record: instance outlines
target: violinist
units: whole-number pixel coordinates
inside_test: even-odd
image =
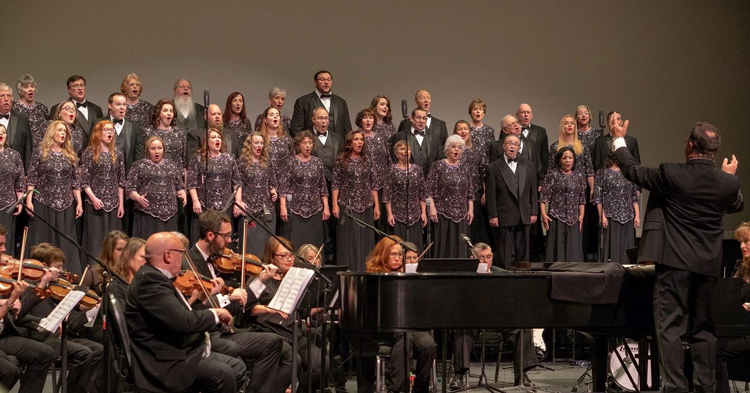
[[[120,230],[113,230],[108,233],[103,240],[98,258],[109,267],[112,268],[114,264],[118,259],[130,237]],[[81,285],[93,290],[97,295],[101,296],[103,291],[102,280],[102,273],[103,269],[100,265],[95,263],[89,269],[83,277],[81,281]]]
[[[219,330],[219,323],[231,325],[233,318],[229,312],[221,308],[193,309],[182,294],[177,291],[170,280],[180,273],[183,254],[187,252],[179,238],[168,232],[159,232],[149,237],[145,245],[146,263],[138,271],[129,286],[125,304],[125,317],[131,342],[133,379],[138,389],[150,391],[191,391],[233,393],[243,388],[246,375],[245,365],[240,360],[212,351],[207,344],[206,332]]]
[[[6,388],[10,390],[19,378],[20,373],[20,392],[39,393],[43,391],[48,371],[52,363],[57,356],[54,350],[48,346],[33,340],[22,337],[15,325],[16,318],[23,317],[33,305],[41,301],[40,297],[31,291],[24,292],[20,299],[14,299],[16,284],[11,292],[9,299],[0,300],[0,316],[3,320],[0,324],[0,359],[7,360],[7,356],[14,356],[25,369],[23,373],[13,364],[0,360],[0,388]],[[49,281],[56,278],[57,272],[53,270],[47,270],[37,284],[37,288],[45,288]],[[0,225],[0,253],[4,253],[6,249],[6,229]],[[18,286],[23,287],[28,284],[19,282]]]
[[[90,392],[102,366],[103,352],[102,344],[82,337],[78,334],[86,330],[83,325],[95,318],[98,307],[93,309],[83,311],[92,311],[88,315],[75,310],[71,312],[68,323],[69,333],[67,343],[68,371],[68,383],[69,391],[82,392]],[[53,298],[49,297],[33,307],[28,315],[18,321],[18,325],[28,328],[28,338],[39,341],[51,347],[58,356],[61,352],[61,341],[57,334],[53,334],[46,331],[39,332],[36,327],[41,319],[47,317],[57,305]],[[31,248],[30,258],[38,260],[51,268],[62,270],[66,257],[61,249],[48,243],[41,243]]]
[[[252,361],[253,366],[252,373],[255,378],[251,377],[246,392],[283,392],[288,385],[291,373],[291,348],[283,348],[281,337],[272,333],[239,331],[231,332],[225,330],[218,334],[214,333],[211,337],[212,343],[217,342],[217,350],[231,356],[239,356],[243,359]],[[213,291],[209,294],[217,300],[217,304],[235,315],[243,313],[247,300],[246,289],[235,289],[227,296],[219,293],[224,286],[224,280],[218,276],[218,270],[213,264],[208,262],[212,256],[223,253],[226,247],[230,246],[232,229],[230,218],[226,213],[210,210],[199,215],[198,224],[201,239],[187,252],[199,273],[212,279]],[[184,259],[182,269],[191,270],[190,264]],[[231,341],[234,345],[227,347],[225,340]],[[204,306],[201,304],[194,307],[199,308]]]

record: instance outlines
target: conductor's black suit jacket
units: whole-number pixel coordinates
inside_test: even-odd
[[[741,211],[745,205],[739,187],[739,179],[716,168],[712,159],[698,158],[682,163],[663,163],[657,168],[650,168],[640,165],[625,146],[615,151],[622,172],[626,179],[651,192],[645,214],[639,257],[640,262],[654,262],[675,268],[712,277],[719,277],[722,257],[723,219],[724,214]]]
[[[194,371],[197,363],[201,360],[205,344],[205,331],[214,331],[218,330],[214,314],[209,310],[188,310],[184,303],[168,278],[149,263],[140,268],[132,282],[126,299],[125,316],[131,341],[133,377],[138,387],[150,391],[184,391],[196,380]]]

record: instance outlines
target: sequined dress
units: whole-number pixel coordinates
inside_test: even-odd
[[[15,246],[15,215],[5,213],[6,209],[17,200],[17,192],[25,192],[26,188],[26,179],[24,173],[23,163],[18,152],[7,147],[0,151],[0,179],[2,179],[2,186],[0,186],[0,217],[0,223],[6,230],[6,245],[10,253],[15,255],[14,244]]]
[[[290,133],[291,131],[291,119],[285,115],[281,113],[281,124],[283,129],[286,133]],[[254,124],[254,130],[259,131],[260,131],[261,127],[261,123],[263,114],[262,113],[258,115]]]
[[[468,257],[468,249],[465,243],[460,240],[460,233],[467,233],[468,227],[467,217],[468,209],[468,201],[475,199],[471,172],[467,165],[460,162],[456,165],[451,165],[444,159],[434,162],[428,174],[426,185],[427,193],[433,202],[438,214],[438,222],[434,226],[434,236],[435,246],[433,256],[441,258],[463,258]]]
[[[126,192],[128,196],[134,191],[148,199],[149,207],[144,207],[136,201],[134,205],[136,210],[165,222],[169,220],[176,214],[178,209],[177,204],[176,192],[185,188],[182,181],[182,168],[170,160],[164,158],[161,162],[155,163],[149,159],[142,159],[134,163],[128,175],[128,186]]]
[[[270,194],[271,189],[278,189],[277,181],[270,169],[270,165],[262,166],[260,162],[249,162],[242,159],[237,159],[237,165],[242,193],[242,200],[247,206],[248,213],[255,215],[259,218],[267,218],[271,222],[265,222],[268,228],[275,233],[277,224],[277,218],[274,208],[274,203]],[[257,226],[248,228],[248,252],[257,255],[261,255],[266,241],[271,236],[265,231]],[[264,213],[264,205],[269,213],[266,217]]]
[[[209,157],[208,171],[206,171],[206,165],[205,158],[197,154],[193,156],[187,174],[187,190],[195,189],[203,210],[221,210],[223,206],[231,194],[240,184],[240,175],[236,166],[234,157],[228,153],[220,153],[217,157]]]
[[[139,100],[137,104],[133,105],[128,105],[125,117],[126,119],[135,123],[139,124],[141,129],[145,129],[147,127],[151,125],[151,119],[153,108],[152,104],[143,100]]]
[[[546,211],[550,219],[550,226],[547,232],[547,245],[546,258],[547,262],[568,261],[583,261],[582,238],[578,220],[579,212],[579,206],[585,204],[585,197],[586,183],[583,174],[574,171],[569,174],[565,174],[559,169],[551,169],[546,174],[543,182],[539,202],[549,204]]]
[[[319,245],[323,243],[323,236],[324,230],[322,218],[323,206],[321,196],[328,196],[323,165],[319,158],[313,156],[306,162],[300,160],[293,155],[288,160],[280,181],[280,195],[293,195],[290,201],[287,196],[287,205],[289,216],[289,224],[290,238],[294,244],[312,244]]]
[[[397,130],[393,123],[394,122],[376,122],[373,128],[373,130],[375,133],[384,135],[384,138],[387,142],[394,135],[397,133]]]
[[[32,150],[35,149],[39,142],[42,138],[46,129],[45,124],[48,124],[47,119],[49,110],[44,104],[37,102],[30,106],[25,105],[19,100],[13,102],[12,110],[25,114],[28,117],[30,129],[32,136]]]
[[[243,144],[245,140],[253,131],[253,125],[249,119],[245,118],[246,119],[240,119],[232,120],[228,121],[225,125],[225,129],[229,129],[234,131],[238,137],[239,143]]]
[[[474,145],[479,146],[484,152],[486,156],[489,156],[489,153],[491,146],[495,139],[495,132],[494,128],[484,123],[481,127],[475,127],[474,125],[470,125],[471,139]]]
[[[152,136],[159,136],[164,142],[164,158],[169,160],[181,168],[186,168],[185,155],[186,157],[186,135],[184,131],[177,127],[165,130],[149,126],[143,130],[142,136],[145,150],[149,150],[145,146],[145,142]]]
[[[421,203],[426,199],[426,184],[421,167],[411,163],[408,170],[400,168],[397,164],[392,164],[386,175],[383,196],[383,203],[390,203],[395,222],[393,233],[403,239],[408,239],[416,245],[418,249],[423,250],[421,218]],[[381,211],[381,215],[386,215],[386,211]]]
[[[71,141],[73,149],[79,157],[82,153],[84,148],[84,131],[81,125],[76,123],[76,126],[71,129]],[[43,138],[46,130],[53,121],[54,120],[48,120],[43,124],[40,135],[37,136],[38,140],[34,138],[34,135],[32,135],[32,152],[37,150],[39,144]]]
[[[351,157],[347,162],[343,163],[337,160],[333,168],[331,189],[339,191],[338,202],[340,208],[339,219],[339,225],[336,231],[337,239],[336,243],[337,247],[336,255],[338,265],[349,265],[351,271],[366,271],[365,262],[367,255],[374,246],[374,236],[370,229],[359,225],[351,219],[341,222],[341,218],[347,214],[347,207],[351,214],[369,225],[373,225],[373,210],[374,202],[372,196],[372,191],[376,191],[374,182],[375,178],[372,168],[372,162],[364,160],[360,157]]]
[[[621,172],[608,168],[599,170],[595,178],[594,203],[602,205],[603,213],[608,219],[608,226],[604,231],[604,255],[599,255],[599,262],[605,262],[610,261],[624,263],[628,263],[626,250],[635,246],[635,229],[633,223],[635,215],[634,204],[638,203],[637,187],[626,179]]]

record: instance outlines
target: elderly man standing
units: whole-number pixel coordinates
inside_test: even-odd
[[[25,115],[12,109],[13,101],[13,94],[11,89],[6,83],[0,83],[0,125],[3,125],[7,131],[7,143],[13,149],[19,152],[25,168],[28,168],[28,163],[31,156],[31,141],[32,137],[30,131],[29,120]]]
[[[628,148],[625,138],[629,122],[620,123],[611,117],[609,125],[613,138],[612,147],[625,178],[650,192],[644,220],[639,257],[639,262],[652,262],[656,264],[656,279],[654,291],[654,317],[660,355],[660,366],[663,383],[662,392],[688,392],[688,383],[683,370],[683,339],[688,343],[694,369],[694,392],[713,392],[715,388],[715,365],[716,337],[709,310],[711,293],[721,269],[722,260],[723,218],[725,214],[741,211],[745,205],[739,187],[739,180],[735,175],[738,163],[734,156],[730,162],[725,158],[721,170],[715,167],[714,158],[721,143],[720,131],[711,124],[700,122],[695,124],[684,144],[685,163],[663,163],[657,168],[650,168],[640,165]]]
[[[426,115],[425,129],[438,138],[440,146],[443,146],[448,136],[448,131],[445,121],[444,121],[432,116],[431,109],[431,94],[426,90],[422,89],[415,92],[415,102],[418,108],[424,111]],[[409,130],[413,127],[413,122],[411,118],[408,118],[401,121],[398,128],[398,132]]]
[[[196,129],[205,129],[205,108],[203,105],[193,102],[193,91],[191,82],[187,79],[181,78],[176,81],[173,88],[173,101],[175,105],[175,114],[176,126],[185,132]]]

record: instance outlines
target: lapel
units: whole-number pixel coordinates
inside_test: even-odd
[[[514,182],[513,179],[514,175],[512,171],[508,165],[505,160],[504,155],[503,155],[498,159],[501,160],[501,173],[507,187],[518,201],[519,198],[518,191],[514,186]],[[518,165],[517,168],[518,171]]]
[[[198,249],[195,243],[190,250],[190,256],[197,269],[199,273],[208,277],[211,277],[211,273],[208,268],[207,261],[203,257]]]
[[[121,134],[125,139],[125,151],[122,153],[126,156],[127,156],[127,152],[129,152],[131,148],[132,128],[132,124],[131,122],[127,120],[123,120],[123,129],[121,130]]]
[[[17,127],[18,119],[12,112],[9,112],[10,116],[9,117],[8,144],[11,145],[15,142],[16,132]]]
[[[415,163],[421,163],[424,158],[421,154],[421,148],[417,140],[416,136],[411,135],[411,128],[409,125],[409,129],[406,132],[406,138],[409,138],[410,143],[411,147],[412,157]],[[426,133],[425,138],[422,143],[426,143]]]
[[[529,134],[527,138],[528,139],[532,140],[535,144],[537,141],[537,130],[532,126],[534,125],[530,125],[529,132]]]
[[[330,103],[329,118],[333,120],[334,118],[335,120],[336,112],[335,114],[336,110],[335,110],[337,103],[336,97],[337,99],[337,97],[332,94],[331,96]]]
[[[86,119],[86,118],[81,112],[76,109],[76,114],[79,124],[81,124],[85,132],[86,130],[91,128],[91,121]],[[90,106],[91,105],[87,106],[87,110],[89,111],[89,119],[94,119],[90,111]]]
[[[519,201],[525,186],[527,167],[525,160],[522,159],[518,161],[516,171],[518,178],[519,185],[518,190],[518,196]]]

